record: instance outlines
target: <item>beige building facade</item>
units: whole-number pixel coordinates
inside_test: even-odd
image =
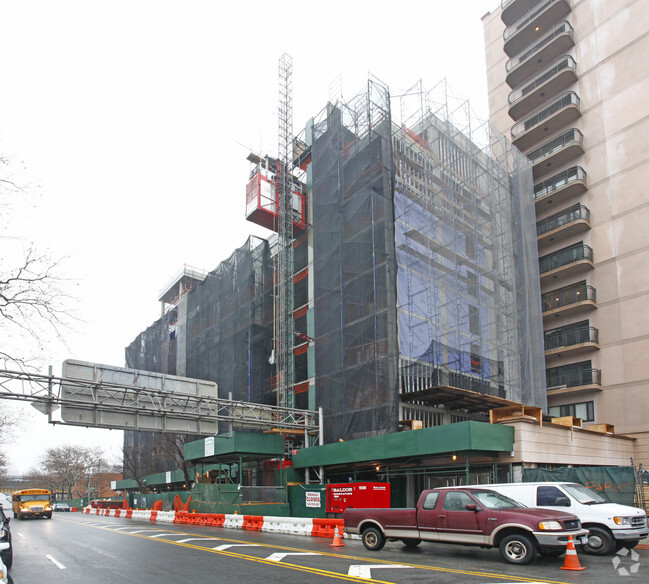
[[[635,438],[634,459],[649,467],[649,12],[646,0],[502,0],[501,5],[483,17],[490,115],[491,123],[532,160],[533,166],[549,415],[581,417],[585,428],[592,423],[611,423],[616,433]]]

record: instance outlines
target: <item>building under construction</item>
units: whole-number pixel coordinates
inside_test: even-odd
[[[205,274],[186,269],[161,293],[162,317],[126,348],[126,366],[216,381],[220,396],[260,403],[284,403],[313,410],[323,408],[324,443],[395,433],[404,425],[429,427],[467,420],[482,420],[490,408],[510,400],[546,409],[538,264],[530,162],[485,122],[475,121],[468,104],[452,97],[444,82],[429,92],[419,84],[402,96],[391,96],[388,87],[372,78],[364,91],[353,98],[329,103],[292,141],[290,233],[291,262],[287,263],[279,235],[282,211],[277,192],[278,176],[284,169],[276,159],[251,155],[252,168],[246,195],[246,217],[270,229],[268,240],[252,238],[212,272]],[[278,328],[289,331],[291,373],[288,399],[282,397],[277,368]],[[284,293],[291,300],[292,312],[279,315],[277,306]],[[278,275],[290,264],[290,291]],[[136,446],[136,434],[126,432],[126,446]]]

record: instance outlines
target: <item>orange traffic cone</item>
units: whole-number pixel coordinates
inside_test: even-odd
[[[330,545],[334,547],[340,547],[344,546],[344,543],[342,542],[341,537],[338,530],[338,526],[336,526],[335,529],[333,541]]]
[[[574,544],[573,540],[571,535],[570,535],[567,543],[567,547],[565,555],[565,560],[564,564],[561,569],[577,571],[584,570],[585,568],[581,566],[578,557]]]

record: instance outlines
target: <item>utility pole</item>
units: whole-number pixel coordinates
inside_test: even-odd
[[[293,337],[293,268],[294,264],[293,251],[293,208],[292,201],[293,181],[292,177],[293,157],[292,88],[292,58],[284,52],[279,62],[278,152],[276,180],[277,187],[278,229],[277,283],[278,299],[276,317],[276,333],[277,401],[279,407],[294,408],[293,380],[294,376]]]

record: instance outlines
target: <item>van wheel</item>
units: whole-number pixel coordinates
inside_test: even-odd
[[[367,527],[363,532],[361,538],[362,538],[362,542],[365,548],[371,551],[377,551],[383,548],[385,544],[385,538],[379,529],[374,527]]]
[[[502,558],[509,563],[522,565],[532,562],[536,556],[536,548],[534,543],[528,536],[521,534],[512,534],[503,538],[499,546],[499,550]]]
[[[416,547],[420,544],[422,540],[417,538],[402,538],[401,540],[403,544],[407,547],[412,548]]]
[[[601,556],[611,554],[615,549],[615,542],[611,534],[605,529],[598,527],[588,527],[589,531],[586,544],[581,546],[581,550],[590,555],[596,555]]]

